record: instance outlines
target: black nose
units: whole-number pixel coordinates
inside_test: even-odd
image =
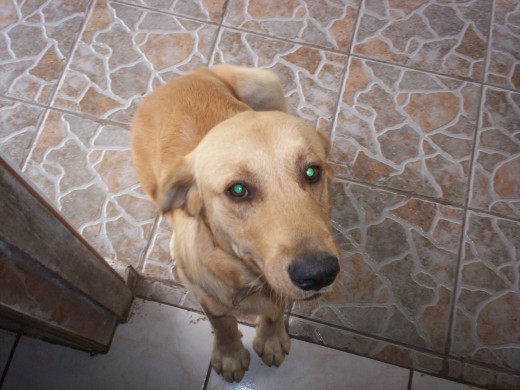
[[[338,258],[328,253],[315,253],[303,256],[297,259],[288,267],[288,271],[290,278],[294,285],[301,289],[306,291],[311,290],[317,291],[331,284],[335,279],[340,269]]]

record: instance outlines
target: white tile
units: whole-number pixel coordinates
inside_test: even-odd
[[[268,390],[278,389],[289,390],[316,389],[325,390],[329,389],[370,390],[406,390],[409,378],[409,370],[328,348],[298,340],[292,339],[291,351],[279,368],[266,366],[252,349],[252,342],[255,332],[253,328],[241,326],[244,344],[251,354],[251,361],[249,369],[240,383],[231,384],[225,381],[212,370],[207,390],[232,389],[236,390],[263,389]]]
[[[8,361],[11,351],[16,339],[16,334],[2,329],[0,329],[0,377]]]
[[[212,336],[209,323],[204,317],[195,313],[152,302],[136,300],[133,309],[134,313],[128,324],[118,326],[112,346],[108,354],[91,357],[86,353],[24,337],[20,340],[4,385],[2,390],[13,389],[118,389],[201,389],[204,383],[209,363],[212,344]]]
[[[414,372],[412,380],[412,390],[479,390],[479,388],[467,385],[428,375],[416,372]]]

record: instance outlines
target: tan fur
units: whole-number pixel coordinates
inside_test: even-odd
[[[288,266],[310,253],[328,253],[339,258],[338,250],[329,230],[329,207],[327,187],[330,171],[326,162],[329,146],[328,140],[304,121],[284,113],[286,107],[281,87],[275,75],[269,71],[223,65],[202,69],[178,78],[159,88],[144,100],[132,123],[132,145],[134,164],[144,190],[168,219],[175,232],[171,246],[181,279],[197,298],[212,323],[215,336],[211,362],[214,369],[230,381],[240,381],[249,364],[249,354],[241,342],[235,316],[237,312],[259,314],[254,348],[265,363],[279,365],[291,346],[283,321],[283,311],[287,300],[307,299],[331,290],[334,283],[317,291],[305,291],[294,285],[288,273]],[[247,200],[234,200],[227,190],[236,182],[248,184],[252,196]],[[323,168],[323,177],[315,184],[306,183],[304,175],[306,167],[316,165]]]

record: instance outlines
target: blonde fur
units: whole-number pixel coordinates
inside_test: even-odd
[[[338,249],[329,231],[328,183],[330,171],[326,161],[329,148],[328,140],[307,123],[286,113],[286,104],[279,81],[274,73],[264,70],[221,65],[216,67],[200,69],[167,83],[145,98],[134,119],[132,126],[132,146],[134,165],[143,189],[167,218],[175,231],[171,246],[182,281],[197,298],[211,322],[215,334],[211,365],[229,381],[240,381],[249,363],[249,352],[242,346],[235,316],[237,312],[259,314],[254,349],[267,365],[280,365],[291,346],[284,324],[283,313],[286,300],[307,299],[333,289],[333,283],[317,292],[301,290],[292,282],[287,270],[296,260],[309,253],[328,253],[339,258]],[[301,172],[308,166],[323,167],[323,177],[315,184],[307,183]],[[229,188],[235,183],[246,183],[251,196],[246,200],[238,200],[229,194]]]

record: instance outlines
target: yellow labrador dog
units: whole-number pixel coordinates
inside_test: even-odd
[[[283,315],[286,301],[312,299],[332,289],[340,270],[339,253],[329,229],[329,205],[327,184],[331,174],[326,162],[329,146],[329,141],[306,122],[287,114],[283,93],[278,78],[268,70],[222,65],[198,70],[169,82],[144,99],[132,123],[132,145],[134,165],[145,192],[167,217],[175,233],[172,239],[171,248],[182,281],[197,298],[214,328],[214,341],[211,366],[228,381],[240,381],[249,365],[249,352],[243,346],[235,315],[239,313],[259,314],[253,348],[267,365],[280,365],[290,348],[290,340],[285,327]]]

